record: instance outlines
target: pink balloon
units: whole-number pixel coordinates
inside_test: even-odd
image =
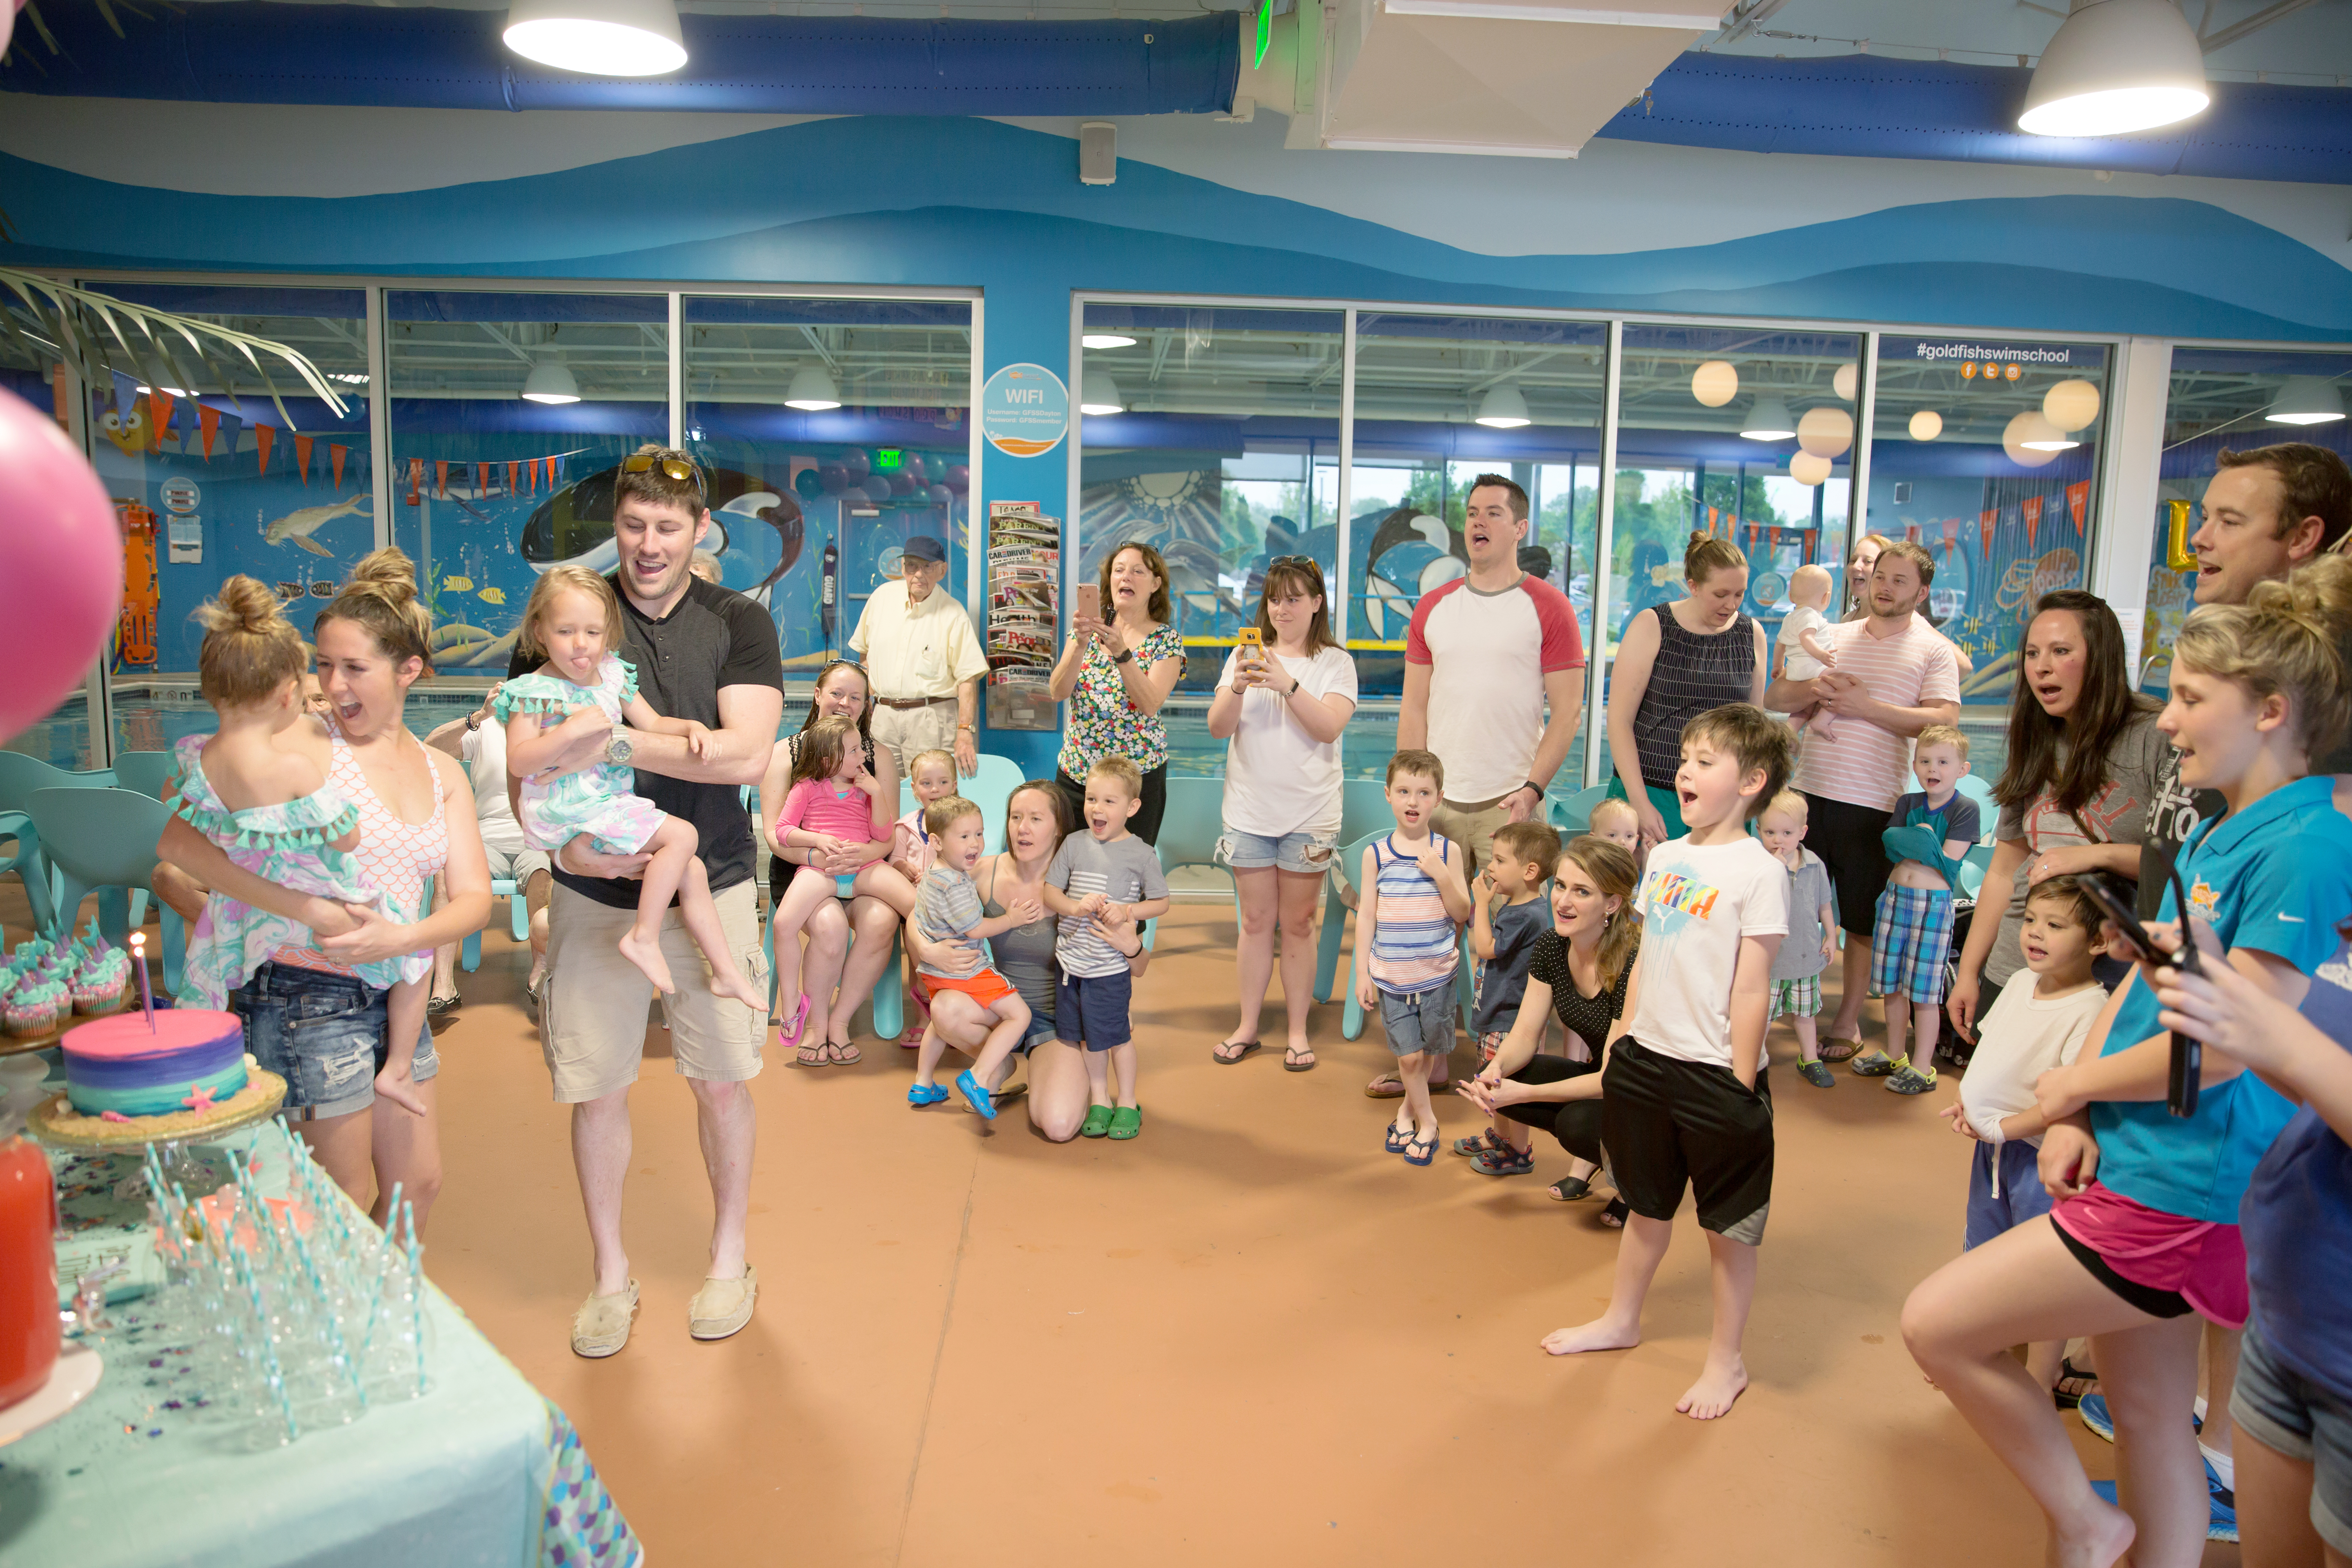
[[[9,584],[10,613],[0,620],[0,667],[9,677],[0,683],[0,739],[13,738],[53,711],[61,699],[82,683],[116,625],[123,595],[123,541],[106,489],[50,415],[0,389],[0,581]]]

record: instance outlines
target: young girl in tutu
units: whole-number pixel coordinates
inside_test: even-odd
[[[618,942],[619,952],[667,994],[676,984],[659,951],[660,922],[675,896],[683,925],[710,966],[712,993],[763,1010],[767,1000],[742,976],[728,948],[700,859],[696,828],[634,793],[633,769],[606,762],[544,781],[531,776],[562,748],[567,728],[597,712],[611,725],[685,738],[698,759],[708,755],[709,731],[699,722],[659,716],[638,694],[635,668],[609,650],[620,634],[620,609],[614,590],[603,575],[567,564],[542,574],[527,605],[519,639],[524,650],[547,659],[538,670],[505,682],[493,704],[494,716],[507,726],[509,771],[520,779],[519,818],[530,845],[559,856],[563,843],[584,834],[602,854],[651,856],[643,872],[636,923]]]
[[[302,688],[308,651],[268,585],[238,574],[196,613],[206,632],[200,654],[200,689],[219,718],[217,733],[178,742],[177,813],[247,870],[290,890],[342,904],[378,905],[383,898],[350,851],[358,844],[360,813],[329,781],[337,742],[306,704]],[[212,891],[189,939],[181,996],[196,1006],[226,1011],[230,995],[278,954],[307,952],[316,944],[312,929]],[[371,986],[387,987],[387,1061],[375,1077],[375,1093],[421,1117],[426,1110],[413,1093],[410,1074],[424,1020],[433,954],[426,951],[355,966],[358,977]]]

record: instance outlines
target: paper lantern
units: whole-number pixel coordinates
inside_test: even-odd
[[[2042,413],[2058,430],[2067,432],[2083,429],[2092,424],[2099,414],[2101,404],[2099,390],[2093,383],[2077,377],[2055,383],[2046,393],[2042,406]]]
[[[1807,453],[1825,458],[1833,458],[1843,455],[1853,444],[1853,418],[1843,408],[1824,405],[1808,410],[1799,418],[1796,434],[1800,446]]]
[[[62,698],[82,683],[117,624],[124,583],[124,543],[107,489],[54,419],[12,394],[0,392],[0,581],[8,584],[11,611],[0,623],[0,665],[9,675],[0,685],[0,741],[12,738],[47,716]]]
[[[2064,440],[2063,435],[2038,410],[2025,410],[2013,416],[2003,431],[2002,445],[2011,460],[2023,467],[2039,468],[2053,460],[2063,448],[2042,443]]]
[[[1830,458],[1809,451],[1801,451],[1791,455],[1789,466],[1790,477],[1805,486],[1817,486],[1829,478],[1833,468]]]
[[[1736,368],[1728,362],[1714,360],[1700,364],[1692,374],[1692,393],[1697,402],[1707,407],[1720,407],[1729,403],[1738,394],[1739,381]]]
[[[1858,389],[1858,365],[1852,363],[1839,365],[1833,375],[1833,389],[1837,397],[1847,402],[1854,401]]]
[[[1914,413],[1909,421],[1908,429],[1912,439],[1919,441],[1930,441],[1939,437],[1943,428],[1943,418],[1937,411],[1923,409]]]

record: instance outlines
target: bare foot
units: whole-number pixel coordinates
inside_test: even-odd
[[[617,944],[621,954],[647,976],[657,991],[665,994],[675,994],[675,984],[660,952],[657,939],[641,939],[634,928],[623,935]]]
[[[2109,1568],[2126,1558],[2136,1536],[2136,1523],[2121,1509],[2093,1497],[2094,1512],[2086,1516],[2082,1534],[2053,1535],[2049,1560],[2063,1568]]]
[[[730,980],[722,980],[714,976],[711,990],[713,994],[735,1000],[746,1006],[757,1010],[764,1010],[768,999],[760,990],[739,973]]]
[[[1713,1420],[1728,1413],[1749,1382],[1742,1362],[1736,1360],[1727,1366],[1718,1366],[1711,1358],[1699,1377],[1676,1404],[1676,1410],[1697,1420]]]
[[[1590,1352],[1633,1348],[1642,1342],[1638,1322],[1623,1326],[1605,1317],[1585,1324],[1556,1331],[1543,1339],[1540,1345],[1549,1354],[1564,1355]]]

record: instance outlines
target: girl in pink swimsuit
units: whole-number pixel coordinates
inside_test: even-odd
[[[861,738],[853,721],[830,716],[815,722],[800,735],[789,790],[772,829],[772,848],[778,851],[845,842],[887,842],[893,825],[887,805],[874,799],[880,784],[866,769]],[[799,868],[771,915],[781,994],[797,994],[801,928],[829,900],[870,896],[887,902],[903,921],[913,910],[916,892],[905,879],[878,854],[853,873],[838,875],[805,864]],[[788,1044],[796,1038],[811,1003],[803,993],[782,1035]]]

